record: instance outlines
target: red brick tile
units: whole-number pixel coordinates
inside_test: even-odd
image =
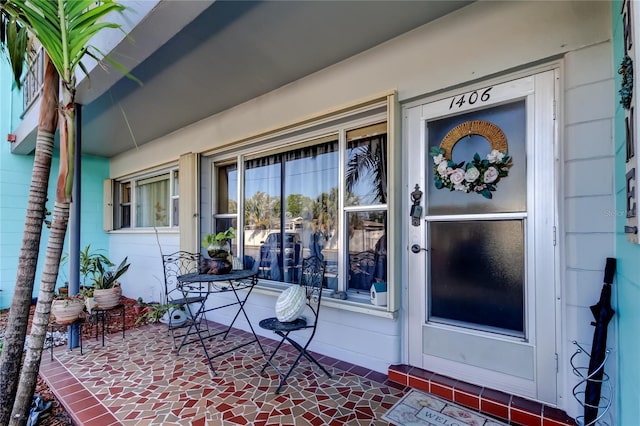
[[[65,398],[75,393],[85,390],[84,386],[76,381],[76,383],[70,385],[62,388],[57,388],[59,393],[60,398]]]
[[[433,377],[434,373],[430,371],[417,368],[413,368],[410,373],[411,376],[425,380],[431,381],[432,377]]]
[[[101,404],[92,396],[71,402],[63,402],[63,404],[68,410],[73,411],[80,411],[88,408],[94,406]]]
[[[389,380],[404,385],[408,385],[408,378],[407,374],[395,371],[390,370],[389,373]]]
[[[538,415],[533,414],[529,412],[519,410],[512,407],[510,410],[510,417],[511,421],[524,426],[542,426],[542,417]]]
[[[570,422],[566,422],[558,421],[546,418],[543,418],[542,423],[543,426],[559,426],[574,425],[576,424],[575,420],[571,420]]]
[[[409,374],[413,369],[414,368],[405,364],[396,364],[398,365],[393,365],[389,366],[389,371],[395,371],[400,373]]]
[[[452,401],[453,399],[453,388],[449,386],[443,385],[436,383],[432,382],[431,385],[431,393],[446,399],[447,400]]]
[[[454,402],[467,407],[471,408],[475,410],[480,410],[480,401],[479,397],[475,395],[471,395],[464,392],[461,392],[454,388]]]
[[[547,406],[543,406],[543,416],[545,420],[551,421],[556,423],[548,423],[551,424],[575,425],[575,420],[570,417],[567,413],[559,409],[553,407]]]
[[[417,389],[427,392],[430,392],[430,382],[427,380],[410,375],[408,378],[408,386]]]
[[[521,411],[527,412],[542,417],[542,410],[543,406],[541,403],[516,396],[511,399],[511,408],[515,408]]]
[[[480,396],[483,390],[483,388],[479,386],[472,384],[460,381],[459,381],[455,384],[454,388],[456,391],[460,391],[473,396]]]
[[[507,420],[509,419],[509,410],[508,406],[484,399],[480,399],[480,411],[483,413],[489,414],[496,417]]]
[[[512,396],[503,392],[487,388],[484,388],[481,393],[481,398],[484,399],[507,406],[508,407],[510,405]]]
[[[456,385],[457,381],[457,380],[451,378],[446,376],[439,375],[434,373],[431,378],[432,385],[434,383],[452,388]]]
[[[96,419],[106,414],[112,415],[107,411],[105,407],[101,405],[96,405],[98,406],[93,406],[81,411],[75,412],[80,422],[88,424],[101,424],[94,421]]]

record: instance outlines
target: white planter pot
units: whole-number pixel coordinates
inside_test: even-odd
[[[84,301],[81,299],[74,298],[70,299],[53,300],[51,307],[51,312],[55,317],[55,321],[59,324],[70,324],[77,320],[84,308]]]
[[[179,309],[171,309],[161,317],[159,321],[165,324],[169,324],[173,327],[178,327],[182,325],[186,322],[187,318],[186,314],[183,310]]]
[[[118,305],[121,294],[121,287],[114,287],[109,289],[94,289],[94,296],[96,307],[106,309],[111,308]]]

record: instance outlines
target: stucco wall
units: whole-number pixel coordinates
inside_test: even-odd
[[[616,389],[616,400],[619,405],[618,424],[624,425],[637,423],[640,416],[640,370],[637,363],[640,358],[640,340],[637,333],[640,327],[640,246],[628,243],[624,234],[626,202],[625,157],[625,137],[624,110],[619,103],[619,97],[616,96],[611,107],[615,109],[615,123],[614,128],[616,212],[617,221],[616,228],[616,253],[618,261],[617,275],[613,290],[617,293],[617,323],[610,326],[609,331],[617,325],[619,344],[617,354],[620,374],[617,378]],[[613,49],[613,67],[617,70],[624,54],[623,32],[621,15],[622,1],[613,1],[611,5],[612,9]],[[615,80],[614,95],[621,86],[621,76],[614,72]],[[640,22],[635,20],[635,30],[636,44]],[[638,93],[638,83],[634,81],[634,98]],[[634,66],[637,68],[637,56]],[[637,79],[638,74],[637,69],[635,74]],[[636,130],[638,125],[636,117]]]
[[[299,118],[395,88],[402,102],[488,77],[563,58],[558,134],[562,193],[557,195],[560,212],[559,247],[562,263],[559,268],[562,334],[559,342],[559,405],[575,415],[578,410],[570,392],[572,379],[568,359],[573,350],[570,341],[590,342],[588,306],[600,288],[605,257],[614,255],[613,222],[603,211],[614,207],[612,171],[613,151],[611,139],[613,78],[610,61],[610,4],[603,2],[546,2],[542,8],[538,2],[477,2],[446,17],[417,29],[377,47],[263,96],[201,121],[113,159],[110,170],[113,178],[176,159],[183,151],[210,152],[217,147]],[[390,363],[404,361],[403,311],[399,312],[400,320],[389,320],[329,308],[323,311],[323,322],[313,350],[384,372]],[[113,257],[129,256],[134,265],[126,278],[125,294],[134,295],[148,286],[152,279],[162,273],[156,249],[151,257],[134,247],[149,248],[156,237],[152,234],[113,233],[111,241]],[[273,313],[274,296],[255,293],[247,307],[253,321]],[[163,235],[166,246],[177,247],[177,235]]]

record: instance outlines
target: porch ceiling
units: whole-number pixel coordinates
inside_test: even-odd
[[[142,87],[123,77],[111,85],[99,80],[105,73],[92,76],[91,87],[111,86],[95,99],[79,88],[78,100],[93,99],[83,106],[83,152],[109,158],[209,116],[266,93],[347,58],[467,5],[472,1],[426,1],[215,1],[180,31],[133,69],[133,74],[144,83]],[[147,19],[136,29],[139,37],[163,31],[156,25],[143,25],[153,20]],[[178,7],[182,2],[160,2],[165,7]],[[151,13],[159,13],[156,7]]]

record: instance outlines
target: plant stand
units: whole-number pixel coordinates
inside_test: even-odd
[[[69,324],[60,324],[55,322],[49,323],[48,327],[49,331],[49,335],[45,339],[45,344],[48,343],[50,344],[50,357],[53,362],[53,356],[54,342],[53,333],[56,331],[62,331],[60,330],[68,331],[69,327],[74,325],[78,325],[79,333],[79,340],[80,354],[83,355],[82,338],[82,327],[85,322],[85,317],[80,317],[73,322]],[[70,332],[67,338],[68,340],[70,337]]]
[[[101,324],[102,332],[102,346],[106,345],[105,344],[105,325],[107,316],[114,317],[120,316],[122,320],[122,332],[123,340],[125,337],[125,305],[121,303],[115,306],[106,308],[96,307],[91,311],[91,315],[94,317],[95,321],[96,330],[95,337],[98,341],[98,330]]]

